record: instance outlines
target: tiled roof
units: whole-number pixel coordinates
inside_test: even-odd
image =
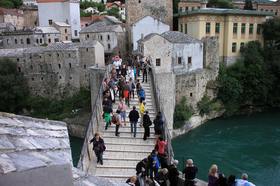
[[[230,15],[244,15],[261,16],[271,16],[275,15],[273,13],[260,11],[250,10],[233,9],[229,9],[211,8],[204,8],[202,9],[195,10],[184,12],[180,12],[180,13],[175,16],[177,16],[181,17],[189,15],[206,14]]]
[[[41,33],[46,33],[49,34],[47,33],[54,34],[59,34],[60,33],[56,28],[52,27],[46,27],[48,26],[44,27],[37,27],[36,26],[35,31],[43,32]]]
[[[23,11],[18,9],[11,9],[1,8],[0,6],[0,15],[10,15],[19,16],[23,16]]]
[[[97,22],[90,25],[84,28],[80,31],[80,33],[84,33],[101,32],[122,32],[123,30],[121,26],[119,25],[107,25],[105,22],[101,21],[99,22]]]
[[[175,31],[168,31],[161,34],[161,36],[165,38],[167,40],[172,43],[188,43],[201,42],[201,41],[190,36],[181,32]]]
[[[6,174],[10,172],[19,172],[41,167],[45,167],[50,165],[67,164],[72,164],[72,160],[68,134],[66,123],[62,122],[48,120],[38,119],[0,112],[0,174]]]

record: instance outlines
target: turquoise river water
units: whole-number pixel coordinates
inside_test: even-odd
[[[236,175],[236,177],[240,177],[243,172],[249,173],[249,180],[259,186],[280,186],[280,111],[274,111],[272,112],[260,113],[249,116],[237,116],[225,119],[218,119],[210,121],[187,134],[177,137],[172,142],[175,158],[179,160],[179,170],[183,169],[185,160],[189,158],[193,159],[199,170],[198,177],[206,181],[209,168],[214,163],[218,165],[219,171],[223,173],[227,176],[231,174]]]

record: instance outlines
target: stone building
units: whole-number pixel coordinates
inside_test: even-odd
[[[37,0],[38,6],[39,26],[53,26],[54,21],[55,22],[63,22],[70,25],[71,27],[71,35],[72,39],[79,39],[79,33],[81,29],[80,22],[80,1],[78,0]]]
[[[170,26],[151,16],[146,16],[137,21],[132,25],[131,31],[133,51],[137,50],[138,46],[137,45],[137,41],[140,39],[142,39],[149,34],[154,33],[162,34],[162,33],[170,30]]]
[[[22,29],[24,26],[24,20],[23,11],[18,9],[11,9],[1,8],[0,6],[0,23],[10,23],[14,25],[17,29]]]
[[[59,41],[71,41],[71,27],[70,25],[63,22],[54,22],[53,26],[58,30],[60,34],[60,38]]]
[[[126,3],[126,26],[128,34],[128,42],[132,44],[132,40],[131,29],[132,27],[137,21],[146,16],[151,16],[170,26],[170,30],[172,30],[173,26],[173,0],[127,0]],[[129,46],[130,50],[134,49],[133,48],[133,46]]]
[[[206,8],[207,2],[207,0],[180,0],[180,2],[178,4],[178,11],[181,12],[190,11],[199,9],[204,8]]]
[[[120,22],[113,22],[109,20],[111,19],[106,18],[101,21],[96,22],[82,29],[80,33],[80,41],[83,42],[95,40],[98,40],[104,46],[106,62],[110,59],[111,59],[112,55],[121,54],[122,56],[125,52],[125,30]]]
[[[31,94],[52,98],[59,98],[71,95],[78,91],[82,87],[89,88],[89,78],[88,67],[98,64],[98,66],[104,65],[104,50],[103,45],[96,41],[91,42],[77,43],[58,43],[52,44],[46,47],[35,47],[15,49],[4,49],[0,50],[0,58],[7,58],[17,63],[19,72],[22,72],[27,81]]]
[[[203,43],[199,40],[177,31],[168,31],[161,34],[162,35],[156,34],[151,34],[147,36],[143,39],[139,41],[139,49],[143,56],[150,59],[152,65],[155,69],[155,73],[168,73],[172,72],[177,73],[188,72],[203,68]]]
[[[34,28],[38,26],[38,10],[37,6],[22,6],[21,9],[23,11],[24,23],[24,27],[29,28]]]
[[[248,42],[257,40],[263,43],[263,40],[261,28],[261,24],[265,22],[267,17],[272,15],[271,13],[248,10],[228,9],[223,9],[206,8],[202,9],[196,10],[180,13],[178,22],[179,26],[179,31],[187,34],[195,38],[200,39],[207,36],[218,36],[219,40],[219,50],[220,60],[228,64],[234,63],[240,53],[240,49]]]
[[[53,27],[36,27],[36,28],[32,30],[28,29],[22,30],[18,30],[2,32],[0,35],[0,40],[2,40],[2,42],[0,46],[0,48],[22,48],[38,46],[43,45],[47,45],[61,41],[60,40],[60,32]]]

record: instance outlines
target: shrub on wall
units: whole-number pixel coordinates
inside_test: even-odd
[[[221,103],[215,100],[210,100],[210,98],[209,97],[205,95],[197,104],[197,106],[199,110],[200,115],[203,116],[204,114],[208,114],[212,111],[218,111],[222,109],[222,107]]]
[[[182,97],[181,101],[177,104],[176,103],[174,115],[173,127],[174,129],[179,128],[183,126],[185,122],[186,121],[190,118],[193,113],[193,109],[189,106],[187,105],[187,101],[186,97]]]

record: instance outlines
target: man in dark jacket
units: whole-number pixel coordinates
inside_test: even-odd
[[[133,106],[133,110],[130,111],[129,116],[131,127],[131,133],[134,133],[134,138],[136,137],[136,133],[138,118],[139,120],[139,115],[138,111],[137,111],[135,106]]]
[[[152,123],[148,114],[148,111],[146,111],[143,117],[143,123],[144,131],[144,135],[143,139],[146,140],[148,136],[149,138],[150,136],[150,127],[152,124]]]
[[[178,162],[178,160],[173,160],[171,165],[168,166],[168,175],[170,183],[170,186],[177,186],[178,184],[178,180],[179,172],[176,166],[177,166]]]

